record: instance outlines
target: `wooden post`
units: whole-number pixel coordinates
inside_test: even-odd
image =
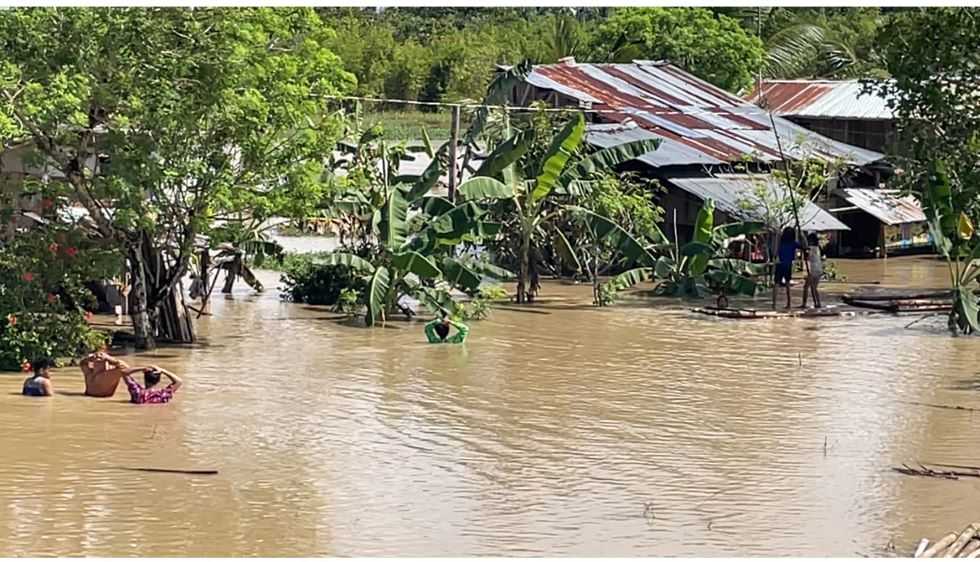
[[[202,294],[200,312],[198,318],[203,314],[210,313],[210,298],[212,285],[209,283],[210,275],[210,252],[207,246],[200,251],[200,280],[202,284],[203,296]]]
[[[454,105],[452,111],[451,134],[449,149],[448,198],[451,202],[455,202],[455,196],[457,185],[457,147],[459,140],[460,116],[460,106]]]
[[[883,222],[880,226],[879,235],[879,258],[886,259],[887,257],[885,226]]]

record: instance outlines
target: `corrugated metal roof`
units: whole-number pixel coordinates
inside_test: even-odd
[[[765,222],[766,218],[765,201],[783,200],[787,193],[784,185],[770,174],[745,175],[735,174],[724,174],[712,177],[680,178],[667,178],[668,182],[703,200],[710,199],[714,200],[717,209],[739,220]],[[811,201],[807,200],[800,211],[800,222],[804,231],[813,232],[851,230],[825,210]],[[790,224],[792,220],[792,209],[787,209],[779,222],[783,224]]]
[[[853,205],[858,207],[887,225],[894,225],[926,221],[927,219],[918,201],[912,196],[900,196],[897,191],[889,190],[846,188],[841,190],[845,199]]]
[[[778,115],[817,118],[862,119],[890,120],[895,118],[885,98],[875,93],[864,93],[862,84],[859,80],[839,81],[813,80],[772,80],[763,82],[761,89],[756,89],[746,98],[751,102],[770,109]]]
[[[747,157],[755,161],[772,162],[780,159],[768,112],[669,64],[660,62],[635,61],[630,64],[578,64],[574,62],[535,66],[527,78],[528,83],[540,88],[559,92],[593,108],[613,112],[596,114],[600,122],[624,124],[621,128],[598,129],[610,145],[627,141],[612,142],[610,136],[629,130],[628,121],[665,141],[662,148],[642,159],[653,166],[723,163],[741,161]],[[801,127],[785,119],[776,117],[776,124],[787,158],[798,159],[814,157],[829,160],[839,159],[861,165],[882,159],[885,155],[835,141]]]

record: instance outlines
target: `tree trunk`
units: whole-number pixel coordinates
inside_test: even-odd
[[[146,268],[143,263],[142,253],[138,247],[130,250],[129,263],[132,286],[130,294],[130,303],[129,310],[138,347],[149,350],[156,349],[155,332],[150,321],[148,292],[146,282]]]
[[[226,278],[221,293],[228,294],[232,293],[234,284],[239,274],[241,266],[241,257],[236,257],[226,270]]]
[[[598,245],[594,249],[594,254],[590,273],[592,278],[593,292],[594,304],[600,307],[604,305],[600,297],[599,274],[599,253],[600,249]]]
[[[158,339],[179,343],[193,343],[195,339],[192,322],[184,301],[181,282],[170,282],[185,264],[175,263],[168,265],[164,252],[155,246],[147,232],[142,232],[138,243],[130,247],[129,256],[131,275],[133,279],[130,313],[138,346],[144,349],[155,349]]]
[[[527,302],[530,272],[530,233],[522,235],[519,262],[520,260],[518,279],[516,301],[520,304]]]
[[[210,249],[204,248],[200,254],[200,277],[202,284],[203,294],[201,298],[201,313],[206,314],[210,313],[210,296],[211,292],[210,275],[211,266],[210,257]]]

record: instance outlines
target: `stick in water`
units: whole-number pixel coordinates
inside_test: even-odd
[[[131,467],[118,467],[119,469],[124,470],[160,473],[176,473],[181,474],[204,475],[214,475],[218,474],[218,470],[191,470],[173,469],[151,468],[143,468],[139,467],[135,468]]]

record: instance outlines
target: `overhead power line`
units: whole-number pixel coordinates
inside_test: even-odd
[[[562,113],[622,114],[677,115],[695,116],[700,115],[730,115],[743,116],[735,110],[719,111],[710,111],[702,109],[662,111],[655,109],[638,109],[634,108],[606,109],[576,108],[571,107],[561,108],[555,108],[528,106],[494,105],[469,102],[443,102],[382,98],[366,96],[345,96],[330,95],[322,97],[329,99],[351,101],[365,101],[379,103],[398,104],[433,107],[479,109],[483,108],[516,111]],[[765,110],[757,108],[760,113],[765,114]]]

